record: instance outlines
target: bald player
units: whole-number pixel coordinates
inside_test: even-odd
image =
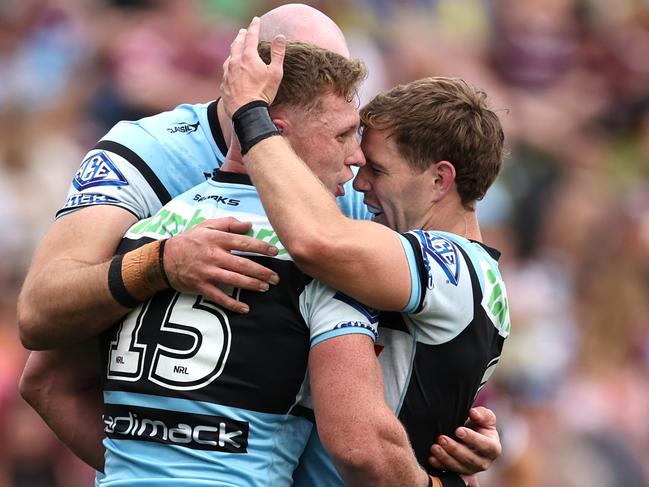
[[[112,289],[108,286],[111,259],[125,231],[138,220],[151,216],[174,197],[208,178],[224,161],[232,128],[220,102],[180,106],[173,110],[134,122],[119,122],[87,153],[73,179],[68,196],[55,221],[37,249],[19,298],[18,315],[21,337],[25,346],[33,350],[49,350],[31,354],[21,381],[21,392],[59,436],[86,462],[98,469],[104,466],[100,440],[103,436],[103,426],[97,414],[102,402],[95,375],[86,376],[84,363],[97,361],[95,338],[131,309],[154,294],[162,284],[151,280],[147,292],[130,293],[128,289]],[[225,308],[242,313],[248,312],[247,305],[229,296],[227,289],[238,288],[263,292],[276,283],[279,277],[272,271],[229,252],[235,250],[272,256],[278,251],[271,243],[245,236],[251,225],[231,219],[177,222],[171,219],[158,222],[160,226],[181,224],[193,228],[168,241],[163,251],[167,281],[175,290],[200,295]],[[279,7],[262,16],[262,38],[269,39],[281,32],[288,38],[309,41],[348,57],[349,53],[343,34],[333,21],[317,10],[301,4],[291,4]],[[356,207],[363,201],[351,199],[341,206]]]
[[[26,347],[37,350],[69,345],[97,335],[133,307],[114,299],[107,286],[108,263],[125,231],[137,220],[150,216],[173,197],[201,182],[223,163],[231,134],[231,125],[224,113],[220,101],[180,106],[173,110],[134,122],[119,122],[86,155],[73,179],[68,196],[54,223],[37,248],[19,298],[18,315],[21,337]],[[246,260],[233,257],[228,251],[236,248],[268,254],[273,248],[269,244],[237,235],[247,232],[249,226],[227,221],[210,221],[200,226],[191,239],[174,241],[166,249],[165,258],[169,268],[167,276],[174,288],[187,292],[199,292],[214,302],[234,311],[247,312],[246,304],[237,302],[219,288],[219,284],[252,290],[263,290],[274,283],[277,275]],[[262,24],[269,34],[284,33],[288,38],[309,41],[345,56],[349,55],[344,36],[332,20],[317,10],[305,5],[291,4],[274,9],[262,17]]]

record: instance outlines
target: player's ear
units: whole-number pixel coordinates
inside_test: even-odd
[[[444,196],[449,190],[455,181],[456,175],[455,167],[448,161],[442,160],[430,166],[426,172],[429,173],[431,180],[433,192],[440,198]]]
[[[279,130],[280,134],[285,135],[290,132],[290,122],[283,118],[277,117],[272,119],[273,122],[277,128]]]

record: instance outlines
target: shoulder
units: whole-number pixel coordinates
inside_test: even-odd
[[[100,140],[100,144],[108,141],[120,144],[133,150],[145,159],[150,152],[161,151],[182,141],[187,142],[177,137],[178,134],[190,134],[198,132],[201,119],[207,110],[208,105],[202,104],[196,105],[181,105],[172,110],[163,112],[134,121],[120,121]]]

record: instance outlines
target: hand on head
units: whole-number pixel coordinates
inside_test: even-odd
[[[271,43],[271,62],[268,66],[259,56],[257,49],[259,38],[260,20],[255,16],[247,29],[241,29],[231,45],[230,56],[225,60],[223,68],[224,72],[221,87],[222,97],[226,113],[230,117],[242,106],[252,101],[261,100],[269,104],[273,101],[279,87],[283,73],[283,62],[286,46],[286,38],[282,35],[276,36]]]

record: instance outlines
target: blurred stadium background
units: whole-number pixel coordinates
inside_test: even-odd
[[[347,35],[353,54],[365,60],[371,72],[362,99],[394,84],[430,75],[458,76],[487,90],[503,118],[510,153],[500,179],[478,208],[486,240],[504,252],[503,267],[508,284],[513,326],[500,367],[479,400],[497,411],[505,453],[481,480],[482,487],[632,487],[649,485],[649,128],[649,1],[639,0],[324,0],[308,2],[334,18]],[[222,64],[236,30],[254,16],[284,2],[261,0],[1,0],[0,5],[0,222],[0,422],[0,487],[92,486],[92,473],[69,454],[18,397],[17,382],[26,354],[18,342],[15,320],[16,297],[35,246],[64,200],[69,182],[86,150],[117,120],[138,118],[187,102],[206,101],[217,97]]]

